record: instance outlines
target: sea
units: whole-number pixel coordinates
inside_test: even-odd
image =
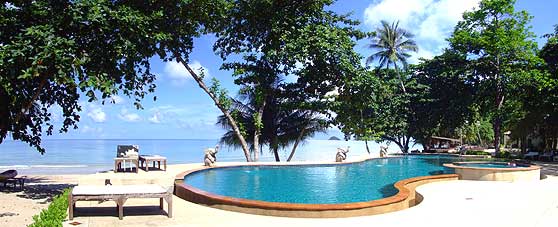
[[[21,141],[5,140],[0,146],[0,171],[15,169],[21,174],[39,175],[85,174],[111,170],[113,166],[113,159],[116,155],[117,145],[139,145],[139,154],[155,154],[167,157],[168,164],[197,163],[202,163],[205,149],[214,147],[219,143],[218,139],[80,139],[46,139],[41,142],[46,151],[43,155],[36,150]],[[367,155],[364,141],[324,140],[311,139],[299,144],[292,161],[334,161],[337,149],[350,147],[348,158]],[[222,145],[216,157],[218,161],[245,161],[244,154],[241,149]],[[272,153],[265,146],[258,161],[275,161]],[[386,144],[368,141],[369,147],[372,155],[379,156],[380,145]],[[280,151],[280,160],[285,162],[292,148],[288,147]],[[399,148],[392,143],[387,149],[391,152],[398,152]]]

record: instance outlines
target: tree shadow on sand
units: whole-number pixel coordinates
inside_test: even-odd
[[[22,198],[36,200],[44,200],[38,203],[45,204],[51,202],[53,197],[62,193],[64,189],[75,186],[74,184],[55,182],[48,180],[50,179],[33,177],[34,178],[26,178],[25,183],[22,189],[19,185],[15,187],[10,187],[10,185],[3,187],[3,184],[0,184],[0,192],[5,193],[17,193],[16,196]]]
[[[47,203],[51,202],[52,198],[57,195],[62,194],[63,190],[67,188],[75,186],[71,184],[35,184],[31,185],[25,185],[22,193],[17,195],[18,197],[27,199],[38,200],[45,200],[39,203]]]

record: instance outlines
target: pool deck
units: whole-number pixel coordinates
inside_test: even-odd
[[[135,226],[267,226],[361,226],[516,226],[558,226],[558,164],[544,164],[543,173],[548,175],[546,179],[536,182],[522,182],[458,181],[435,182],[417,187],[417,191],[425,197],[419,205],[405,210],[378,215],[344,218],[287,218],[247,214],[216,209],[188,202],[174,196],[173,201],[173,218],[167,218],[165,212],[159,209],[157,199],[129,199],[124,208],[124,220],[118,220],[114,202],[77,202],[77,216],[72,220],[80,223],[79,227]],[[83,177],[79,181],[79,185],[92,184],[104,184],[105,179],[110,179],[113,184],[157,183],[166,186],[172,186],[174,177],[181,172],[200,167],[201,164],[191,164],[169,165],[167,172],[157,171],[134,173],[99,173]],[[234,165],[247,163],[220,163],[220,165]],[[63,226],[73,226],[66,221]]]

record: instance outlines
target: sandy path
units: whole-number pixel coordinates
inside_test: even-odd
[[[20,227],[30,225],[33,221],[32,216],[40,213],[42,209],[47,208],[53,196],[60,194],[63,189],[78,183],[78,179],[82,175],[48,175],[36,176],[28,176],[23,191],[11,188],[11,184],[6,188],[0,183],[0,226],[7,227]]]

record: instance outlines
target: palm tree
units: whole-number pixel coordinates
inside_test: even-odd
[[[413,39],[414,35],[405,29],[399,27],[399,21],[390,24],[382,19],[381,24],[382,26],[376,29],[375,35],[371,37],[372,41],[368,46],[368,47],[379,51],[369,56],[366,60],[366,64],[368,65],[372,64],[375,60],[379,60],[379,68],[385,67],[389,69],[390,65],[393,65],[396,72],[399,78],[403,92],[406,93],[404,84],[398,69],[398,63],[402,64],[404,69],[408,67],[407,59],[412,55],[408,52],[418,52],[418,47],[416,43]]]
[[[325,132],[327,128],[326,120],[311,111],[305,110],[289,109],[281,107],[285,99],[275,97],[274,95],[268,94],[262,117],[263,127],[261,131],[260,141],[259,146],[267,145],[275,157],[275,161],[280,161],[279,150],[287,147],[293,145],[291,152],[287,161],[291,160],[299,143],[311,137],[318,132]],[[233,99],[233,103],[230,110],[233,114],[236,121],[241,125],[246,138],[252,152],[254,152],[254,132],[255,134],[254,117],[256,112],[254,92],[249,91],[240,95],[238,99]],[[218,117],[217,124],[228,131],[220,138],[220,143],[236,147],[240,147],[240,142],[228,123],[228,119],[223,115]],[[279,90],[275,89],[276,94]]]

